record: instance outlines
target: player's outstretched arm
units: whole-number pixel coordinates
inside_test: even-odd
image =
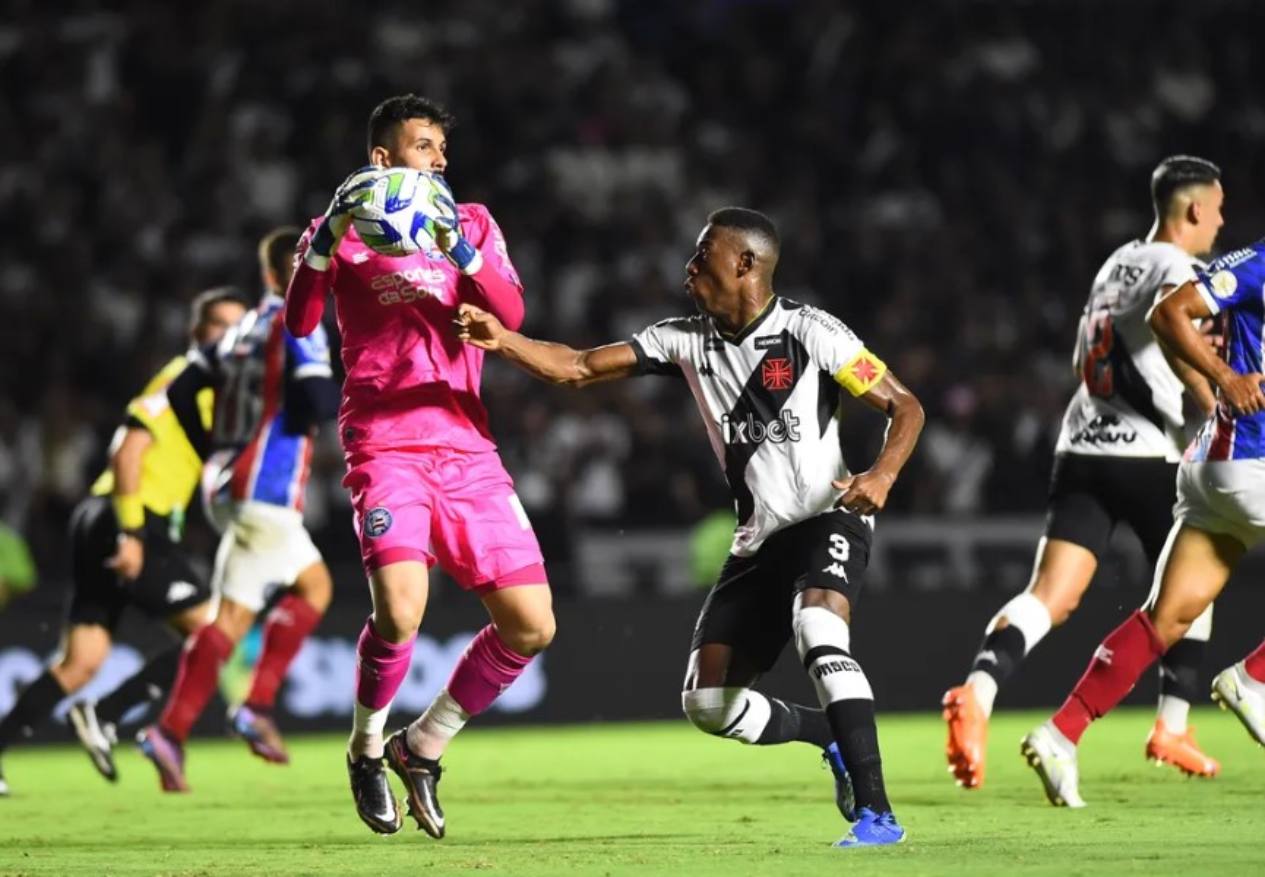
[[[621,342],[587,350],[576,350],[562,344],[531,339],[505,328],[495,316],[473,305],[461,304],[455,321],[459,339],[482,349],[495,352],[539,379],[557,384],[575,387],[632,376],[637,368],[636,354],[630,344]]]
[[[1214,315],[1192,281],[1181,285],[1176,291],[1160,300],[1147,317],[1150,327],[1163,346],[1206,378],[1220,390],[1222,398],[1237,413],[1252,414],[1265,410],[1265,397],[1260,386],[1263,376],[1259,373],[1241,375],[1230,368],[1204,339],[1195,325],[1195,321]]]
[[[865,403],[888,416],[890,420],[884,444],[873,465],[868,470],[834,482],[836,488],[844,491],[839,504],[859,514],[872,514],[882,510],[891,488],[912,453],[925,421],[925,414],[919,401],[889,370],[873,387],[859,397]]]

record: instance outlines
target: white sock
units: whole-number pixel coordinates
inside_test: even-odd
[[[1190,703],[1181,698],[1173,695],[1160,695],[1158,702],[1157,716],[1169,732],[1180,735],[1186,732]]]
[[[349,752],[354,759],[364,756],[374,759],[382,757],[384,750],[384,731],[390,708],[390,704],[378,710],[373,710],[357,702],[354,705],[353,731],[349,741]]]
[[[416,754],[425,758],[437,760],[442,756],[452,738],[462,729],[470,717],[445,688],[441,691],[423,714],[407,728],[407,742],[410,749]]]
[[[1061,732],[1051,719],[1044,724],[1056,746],[1066,755],[1074,757],[1076,754],[1077,746]]]
[[[981,670],[970,672],[965,683],[971,686],[975,697],[986,717],[991,717],[995,700],[998,690],[997,682],[991,674]]]

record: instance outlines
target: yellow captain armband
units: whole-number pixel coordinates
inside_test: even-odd
[[[855,356],[834,375],[836,382],[845,388],[854,397],[862,396],[876,385],[887,372],[887,364],[863,347],[860,352]]]
[[[137,531],[143,528],[145,519],[143,502],[139,494],[121,495],[116,494],[111,497],[119,531]]]

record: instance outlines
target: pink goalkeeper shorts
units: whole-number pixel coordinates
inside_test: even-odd
[[[446,448],[431,448],[408,451],[354,451],[347,454],[348,471],[343,483],[350,493],[364,566],[369,573],[385,565],[406,560],[424,561],[429,567],[438,562],[464,589],[483,592],[506,586],[545,583],[542,554],[528,517],[513,489],[513,482],[495,451],[469,452]]]

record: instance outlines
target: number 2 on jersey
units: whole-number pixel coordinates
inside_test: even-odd
[[[1090,394],[1100,398],[1109,398],[1114,395],[1114,383],[1112,365],[1110,359],[1114,336],[1111,311],[1105,310],[1091,311],[1086,320],[1086,353],[1082,367],[1082,378]]]

